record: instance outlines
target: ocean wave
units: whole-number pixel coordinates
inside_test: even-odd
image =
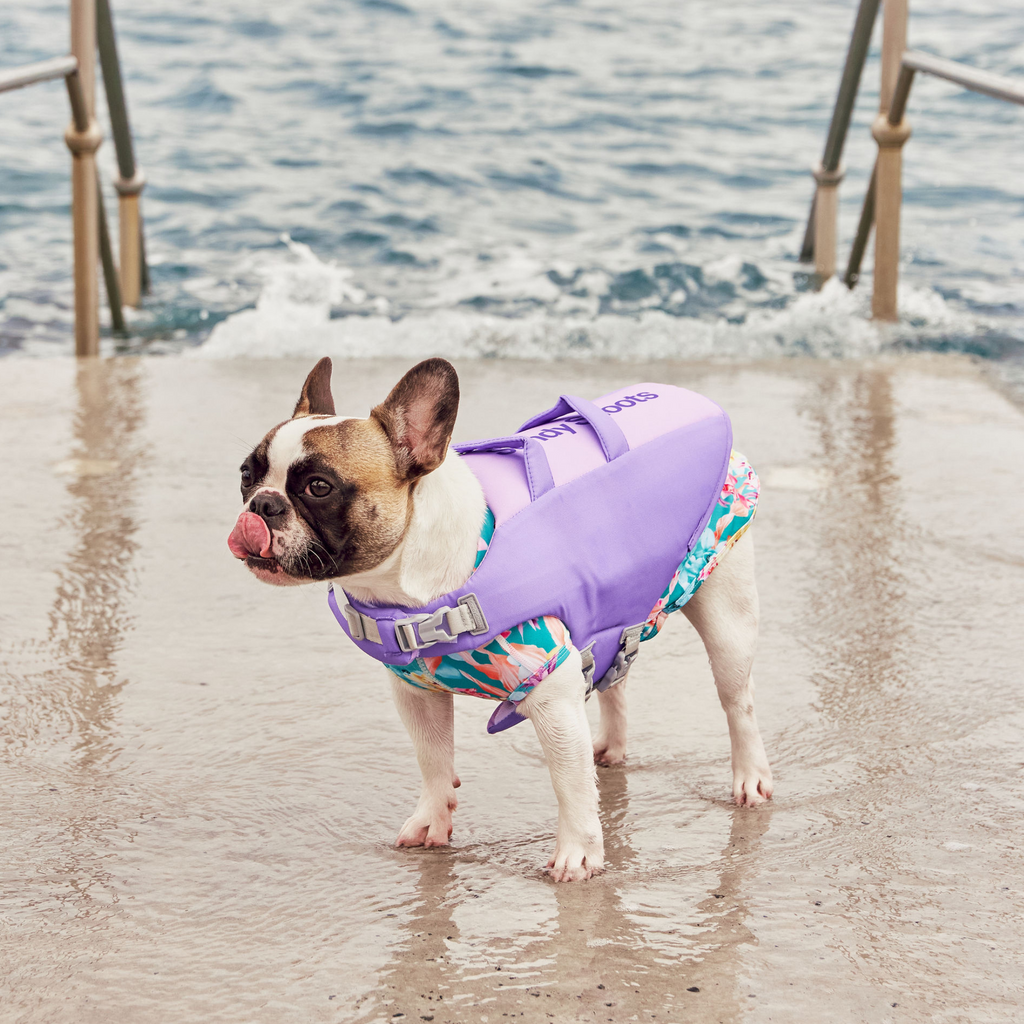
[[[891,325],[871,322],[869,289],[851,291],[835,278],[818,291],[803,290],[773,267],[765,271],[735,256],[673,272],[641,269],[612,275],[567,268],[519,276],[519,288],[511,287],[515,274],[493,291],[505,304],[523,308],[533,290],[533,306],[518,315],[503,315],[467,302],[394,314],[386,301],[356,286],[352,269],[318,258],[310,247],[286,238],[288,254],[268,260],[259,270],[264,281],[255,307],[239,311],[216,324],[205,344],[191,352],[200,358],[326,356],[344,359],[441,355],[452,358],[571,359],[633,360],[709,358],[758,359],[792,355],[831,358],[867,357],[890,349],[938,347],[958,338],[962,349],[996,329],[992,323],[951,303],[935,290],[906,285],[900,291],[901,322]],[[705,298],[699,315],[683,315],[689,294]],[[579,307],[560,312],[563,296],[577,293]],[[748,293],[734,318],[728,314],[738,292]],[[489,277],[500,278],[501,268],[490,267]],[[761,305],[751,304],[750,294],[761,295]]]

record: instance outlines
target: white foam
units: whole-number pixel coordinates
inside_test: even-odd
[[[643,360],[667,358],[764,358],[794,354],[830,358],[867,357],[923,331],[977,331],[979,320],[954,310],[937,292],[904,285],[899,293],[903,319],[899,325],[879,325],[870,320],[870,287],[851,291],[835,278],[820,290],[796,293],[786,275],[771,268],[765,290],[784,299],[783,308],[745,307],[744,322],[730,323],[730,304],[701,318],[674,316],[659,309],[638,309],[626,314],[597,314],[598,299],[592,295],[575,306],[560,301],[518,317],[482,313],[439,296],[425,307],[397,318],[386,315],[387,300],[373,300],[352,283],[352,270],[320,259],[307,247],[284,237],[290,255],[272,260],[258,270],[264,280],[255,308],[237,312],[215,326],[207,342],[194,353],[202,357],[240,357],[329,356],[344,359],[438,355],[454,358],[603,359]],[[537,268],[520,261],[488,271],[491,287],[500,295],[542,280]],[[741,281],[744,262],[729,257],[703,268],[708,281]],[[608,275],[591,275],[588,284],[607,288]],[[332,308],[344,305],[347,315],[332,317]]]

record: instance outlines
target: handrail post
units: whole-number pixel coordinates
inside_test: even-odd
[[[836,267],[838,207],[838,187],[844,176],[844,170],[841,166],[830,170],[820,163],[814,167],[813,175],[817,184],[815,204],[814,237],[814,249],[815,271],[819,284],[823,284],[834,275]]]
[[[825,276],[830,277],[835,267],[836,218],[838,210],[838,201],[835,191],[841,179],[840,162],[859,87],[859,83],[877,16],[879,0],[860,0],[821,162],[813,172],[818,184],[812,202],[799,259],[804,262],[815,259],[817,274],[821,277],[823,268],[832,267]],[[818,243],[818,228],[823,227],[822,244],[831,244],[831,249],[823,254]],[[833,193],[824,197],[826,209],[822,210],[820,201],[823,183]],[[819,179],[819,170],[829,175],[839,173],[835,181]],[[824,218],[828,224],[820,224]]]
[[[145,176],[135,160],[121,75],[112,16],[108,0],[94,0],[96,7],[97,40],[119,172],[113,183],[119,195],[119,251],[121,294],[124,304],[135,307],[139,305],[145,274],[140,206],[140,195],[145,184]]]
[[[75,346],[77,356],[95,356],[99,350],[99,299],[97,261],[100,246],[95,153],[103,138],[95,118],[95,0],[70,0],[71,53],[78,59],[78,71],[66,78],[74,116],[65,133],[65,140],[72,154],[72,196],[75,314]]]
[[[885,0],[883,15],[883,35],[881,68],[880,111],[872,127],[872,134],[879,147],[876,168],[875,199],[875,262],[871,313],[876,320],[894,321],[898,319],[897,299],[901,197],[902,146],[912,132],[900,110],[898,122],[892,123],[889,116],[907,40],[908,0]]]
[[[111,317],[111,326],[114,331],[124,332],[125,326],[117,267],[113,255],[100,182],[97,179],[97,195],[101,266],[106,288]]]
[[[871,229],[874,223],[875,211],[875,194],[877,171],[877,159],[873,167],[863,202],[857,229],[851,249],[846,272],[843,279],[848,288],[853,289],[859,280],[861,265]]]

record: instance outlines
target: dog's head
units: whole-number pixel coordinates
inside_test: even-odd
[[[411,369],[366,419],[336,415],[330,387],[331,359],[321,359],[307,377],[291,419],[272,428],[241,465],[242,510],[228,541],[229,548],[260,580],[277,585],[293,585],[365,572],[383,563],[401,542],[411,516],[413,491],[418,480],[438,467],[445,458],[458,410],[459,386],[455,370],[445,359],[430,358]]]

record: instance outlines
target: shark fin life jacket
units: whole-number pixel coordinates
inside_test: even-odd
[[[406,665],[425,654],[442,656],[483,647],[499,635],[527,621],[552,614],[567,624],[575,647],[582,652],[589,688],[605,689],[623,677],[635,655],[646,618],[678,566],[701,536],[723,487],[732,447],[731,423],[723,410],[709,399],[677,386],[646,383],[620,389],[592,402],[564,394],[551,409],[528,420],[514,435],[452,446],[480,482],[496,526],[483,562],[463,586],[417,609],[364,604],[349,596],[341,606],[332,586],[328,601],[341,626],[362,651],[388,665]]]

